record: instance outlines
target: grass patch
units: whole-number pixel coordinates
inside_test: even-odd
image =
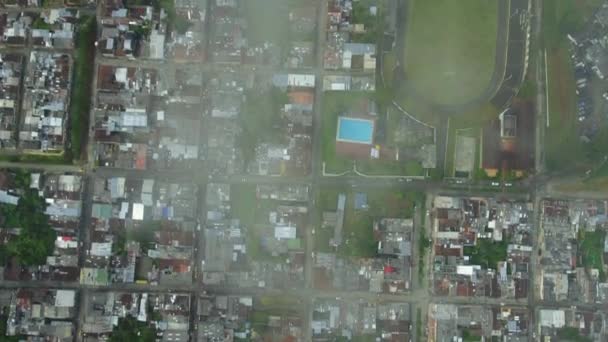
[[[357,335],[353,336],[352,341],[353,342],[374,342],[377,340],[378,336],[374,334],[365,334],[363,335]]]
[[[365,257],[372,257],[376,255],[377,249],[377,243],[373,235],[373,221],[382,218],[412,218],[414,214],[414,207],[421,204],[424,200],[424,194],[417,192],[385,191],[378,190],[360,191],[366,193],[368,208],[361,210],[355,210],[354,203],[354,196],[358,191],[354,189],[329,188],[322,190],[319,196],[319,204],[320,212],[336,210],[338,194],[344,193],[347,197],[343,230],[343,243],[338,249],[338,253],[344,256]],[[315,239],[315,250],[322,252],[334,252],[329,243],[329,239],[333,237],[333,227],[321,227],[316,230]]]
[[[69,164],[72,162],[66,158],[66,154],[21,154],[17,155],[0,155],[0,161],[14,162],[29,163],[44,164],[51,165],[60,165]]]
[[[336,251],[331,245],[330,247],[329,241],[334,237],[333,227],[328,227],[320,226],[315,229],[314,242],[314,249],[319,252],[326,253],[332,253]]]
[[[575,108],[575,88],[574,75],[566,44],[564,41],[561,47],[547,51],[547,69],[549,81],[548,87],[549,105],[549,126],[546,131],[544,144],[546,167],[550,170],[561,170],[570,168],[580,161],[583,154],[583,146],[578,134],[578,125]]]
[[[369,160],[356,161],[357,170],[367,175],[392,175],[397,176],[401,175],[414,176],[424,176],[424,170],[421,163],[415,160],[401,161],[391,161]]]
[[[577,328],[571,327],[566,327],[559,329],[557,332],[557,336],[561,339],[568,341],[577,342],[592,342],[592,339],[589,338],[584,336],[581,336],[579,331]]]
[[[283,28],[288,28],[288,1],[282,0],[248,0],[243,2],[245,15],[247,20],[247,37],[249,42],[254,45],[259,45],[265,42],[270,42],[281,46],[285,46],[289,38],[289,30]],[[272,18],[272,20],[267,19]]]
[[[378,2],[374,0],[362,0],[360,1],[353,2],[352,21],[355,24],[363,24],[364,26],[365,32],[361,33],[354,33],[351,38],[354,43],[375,43],[377,39],[382,33],[381,28],[382,30],[383,16],[381,15],[382,9],[382,2]],[[370,10],[370,6],[376,6],[377,11],[376,15],[373,15]]]
[[[474,171],[480,167],[482,161],[479,155],[481,144],[481,136],[483,127],[487,125],[491,121],[498,118],[499,113],[497,108],[490,104],[482,106],[461,115],[456,115],[451,117],[448,133],[448,137],[447,150],[445,164],[446,176],[453,177],[456,139],[456,134],[469,136],[477,138],[476,152]],[[438,156],[440,159],[442,156]]]
[[[431,243],[428,238],[426,234],[426,226],[422,224],[419,228],[419,240],[418,273],[418,279],[420,287],[424,284],[425,276],[426,276],[424,272],[425,268],[425,263],[427,250],[431,247]],[[422,220],[424,220],[424,215],[426,215],[425,211],[421,211],[423,216]]]
[[[422,342],[422,315],[421,310],[422,309],[418,308],[416,310],[416,328],[415,326],[416,332],[416,339],[418,342]]]
[[[302,307],[302,302],[292,297],[282,296],[263,296],[254,301],[254,309],[251,315],[251,319],[250,319],[253,330],[258,333],[263,333],[270,329],[269,322],[270,316],[278,316],[286,318],[291,317],[299,317],[300,315],[297,309]]]
[[[239,184],[231,186],[231,212],[233,218],[239,219],[246,232],[246,244],[248,255],[252,260],[274,262],[284,261],[285,256],[273,256],[262,244],[261,237],[274,234],[268,231],[273,229],[273,226],[269,223],[268,219],[270,211],[274,209],[280,201],[270,200],[259,200],[256,196],[256,185],[252,184]]]
[[[481,93],[489,83],[493,72],[496,47],[497,21],[497,2],[472,0],[446,1],[413,0],[410,7],[409,25],[407,29],[406,66],[406,78],[423,96],[442,104],[455,104],[465,102]]]
[[[586,21],[602,1],[598,0],[581,1],[555,0],[543,3],[543,13],[542,24],[543,40],[547,55],[549,114],[550,125],[545,134],[544,146],[546,168],[551,171],[579,169],[585,168],[587,163],[585,149],[578,135],[575,105],[576,100],[573,68],[569,55],[569,48],[566,35],[578,32],[584,27]]]
[[[606,232],[602,230],[597,230],[593,232],[581,232],[582,238],[579,250],[581,254],[583,264],[587,270],[594,269],[599,269],[599,277],[601,282],[606,282],[606,274],[604,270],[603,250],[604,246],[604,241],[606,237]]]
[[[66,151],[74,159],[83,159],[85,151],[82,148],[87,139],[89,119],[89,115],[91,107],[92,89],[92,83],[94,68],[95,49],[94,44],[96,37],[96,18],[92,16],[85,16],[80,19],[75,55],[74,66],[75,72],[70,109],[69,127],[71,140],[70,149]]]
[[[256,186],[252,184],[240,184],[231,186],[231,211],[233,218],[238,218],[243,225],[250,226],[255,223],[255,210],[257,201],[256,196]]]
[[[284,133],[280,118],[281,114],[281,109],[288,101],[287,93],[278,88],[273,87],[268,90],[253,89],[247,91],[244,111],[247,115],[239,115],[238,119],[243,131],[239,137],[238,143],[243,155],[246,166],[255,159],[255,149],[261,142],[281,143],[284,138]]]
[[[370,98],[370,94],[359,92],[326,92],[324,96],[323,107],[322,129],[323,133],[323,149],[322,153],[326,168],[326,172],[331,173],[340,173],[352,170],[353,160],[347,157],[337,155],[336,150],[336,137],[338,118],[340,116],[360,113],[365,110],[361,108],[365,100]],[[379,160],[368,160],[356,160],[357,170],[368,175],[392,175],[423,176],[424,172],[421,163],[415,160],[401,161]],[[399,117],[394,115],[389,117],[395,120]],[[388,128],[389,138],[392,130]]]
[[[473,333],[468,329],[463,329],[462,332],[462,341],[465,342],[477,342],[482,340],[481,336],[473,335]]]
[[[337,155],[336,150],[336,143],[337,121],[338,116],[342,115],[346,115],[356,108],[357,105],[370,96],[363,92],[325,92],[323,100],[322,123],[323,140],[322,143],[322,156],[326,166],[326,171],[332,173],[339,173],[347,171],[352,168],[352,160]]]
[[[478,239],[475,246],[464,246],[464,254],[470,257],[469,263],[473,265],[480,265],[486,268],[497,269],[497,263],[506,260],[508,243],[507,239],[503,235],[503,241],[498,242],[488,239]]]
[[[382,65],[382,73],[384,81],[384,85],[387,87],[391,87],[393,84],[394,74],[394,70],[397,64],[397,58],[394,52],[388,52],[383,54]]]
[[[554,0],[543,3],[543,7],[542,30],[545,47],[551,49],[559,47],[566,38],[567,34],[576,32],[582,29],[585,24],[586,18],[589,18],[595,10],[602,4],[603,0],[570,1],[572,0]]]

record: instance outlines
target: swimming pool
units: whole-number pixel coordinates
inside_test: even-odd
[[[371,120],[348,117],[339,117],[338,120],[337,140],[354,143],[368,144],[372,144],[373,140],[374,122]]]

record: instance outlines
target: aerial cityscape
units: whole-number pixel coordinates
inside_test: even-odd
[[[608,342],[608,0],[0,0],[0,341],[76,342],[284,342],[309,341],[398,342]]]

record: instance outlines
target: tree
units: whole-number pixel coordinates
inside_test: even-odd
[[[129,316],[120,319],[117,327],[115,327],[109,340],[111,342],[137,341],[140,342],[154,342],[156,338],[156,334],[155,330],[146,324],[138,321],[133,316]]]
[[[6,205],[0,206],[0,212],[5,216],[4,226],[11,228],[20,228],[20,233],[9,241],[5,248],[5,258],[9,256],[18,258],[19,262],[24,265],[38,265],[46,263],[46,257],[52,254],[56,237],[56,233],[50,226],[45,212],[47,204],[44,199],[34,190],[29,188],[29,175],[18,173],[15,178],[17,184],[23,193],[16,206]]]
[[[191,22],[180,17],[177,17],[174,23],[175,31],[180,34],[185,34],[191,26],[192,25]]]

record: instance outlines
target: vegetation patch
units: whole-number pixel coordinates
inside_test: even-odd
[[[423,97],[440,104],[458,104],[474,98],[483,92],[488,85],[493,73],[496,49],[498,2],[494,1],[465,0],[459,1],[441,1],[415,0],[410,2],[410,13],[406,37],[405,65],[406,79]]]
[[[70,122],[69,127],[71,135],[70,149],[65,152],[70,156],[67,158],[79,160],[83,159],[85,151],[82,150],[83,143],[86,142],[88,134],[89,114],[91,109],[92,87],[94,68],[95,48],[94,43],[96,39],[96,18],[93,16],[85,16],[80,19],[75,55],[74,66],[75,72],[70,109]]]
[[[490,269],[497,269],[498,262],[506,260],[508,243],[507,239],[503,236],[503,240],[498,242],[488,239],[478,239],[475,246],[464,246],[464,254],[470,257],[469,263],[473,265],[480,265],[485,268]]]
[[[581,232],[582,241],[580,243],[580,248],[579,250],[581,254],[583,264],[587,270],[594,269],[598,269],[600,281],[603,282],[606,280],[606,274],[604,268],[603,252],[604,245],[604,241],[606,237],[606,232],[603,230],[597,230],[593,232]]]
[[[114,328],[108,342],[141,341],[142,342],[152,342],[156,341],[156,331],[145,322],[138,321],[135,317],[127,316],[119,319],[118,325]]]
[[[243,154],[243,157],[246,165],[255,159],[255,149],[261,142],[278,143],[282,142],[284,136],[281,125],[281,109],[288,101],[287,94],[279,88],[273,87],[268,90],[258,90],[254,89],[247,91],[244,113],[238,117],[243,131],[239,137],[238,143]]]
[[[424,199],[424,194],[416,192],[389,191],[379,190],[357,191],[357,189],[335,188],[331,188],[322,190],[317,201],[320,209],[320,214],[324,211],[336,211],[339,193],[347,195],[343,231],[343,244],[338,247],[338,254],[345,256],[364,257],[374,257],[377,252],[377,243],[373,234],[373,221],[383,218],[413,218],[415,207],[420,206]],[[322,252],[334,252],[328,242],[333,236],[335,227],[318,227],[315,233],[315,250]],[[367,196],[367,208],[355,209],[354,198],[359,191]]]
[[[581,336],[578,329],[573,327],[566,327],[559,329],[557,333],[558,338],[559,338],[566,341],[579,342],[591,342],[593,341],[589,338],[584,336]]]
[[[608,144],[606,128],[602,129],[598,137],[591,144],[585,144],[580,140],[575,107],[576,103],[574,72],[569,50],[569,44],[567,40],[567,34],[573,34],[583,29],[586,20],[601,3],[601,0],[580,1],[556,0],[544,3],[542,23],[543,40],[547,55],[549,118],[549,126],[546,130],[544,143],[546,168],[550,171],[586,170],[593,164],[598,161],[598,151],[602,151],[600,157],[604,155]]]
[[[3,204],[0,205],[0,213],[3,218],[3,228],[20,228],[18,235],[10,239],[7,244],[0,246],[0,259],[6,262],[7,257],[15,257],[22,265],[42,265],[46,263],[46,258],[53,253],[56,236],[56,232],[51,228],[48,222],[48,217],[45,213],[47,205],[44,198],[39,195],[37,189],[29,189],[29,173],[21,171],[16,171],[15,184],[21,194],[17,205]]]
[[[256,198],[256,186],[252,184],[239,184],[231,186],[231,210],[233,218],[239,219],[241,223],[246,226],[253,225],[255,222],[255,211],[257,199]]]

